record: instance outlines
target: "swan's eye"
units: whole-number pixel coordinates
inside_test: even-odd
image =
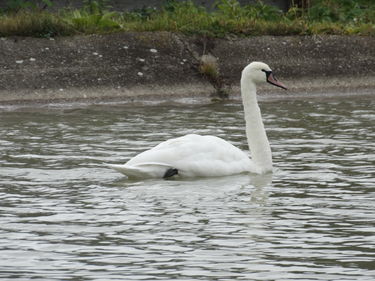
[[[267,79],[268,77],[272,72],[273,71],[268,71],[264,69],[261,70],[261,71],[266,73],[266,75]]]

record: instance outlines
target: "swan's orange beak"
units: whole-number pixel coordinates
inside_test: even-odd
[[[281,88],[287,90],[287,88],[283,83],[279,81],[273,76],[272,72],[268,72],[270,73],[267,73],[267,82],[271,84]]]

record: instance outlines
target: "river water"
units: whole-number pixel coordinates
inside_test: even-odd
[[[165,139],[191,133],[218,135],[245,150],[246,146],[242,108],[239,103],[99,106],[77,108],[1,109],[0,115],[0,278],[8,280],[230,280],[375,280],[375,151],[375,102],[373,98],[324,100],[283,100],[265,101],[261,103],[265,125],[272,146],[275,169],[273,175],[257,176],[244,174],[228,177],[205,179],[128,181],[120,174],[106,167],[105,163],[122,163],[136,154],[155,145]]]

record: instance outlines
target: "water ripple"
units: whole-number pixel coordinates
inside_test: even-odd
[[[247,150],[241,104],[131,106],[99,107],[72,110],[66,109],[9,111],[0,113],[0,247],[2,254],[0,265],[0,278],[7,279],[62,280],[66,279],[89,280],[373,280],[375,273],[375,224],[373,200],[375,196],[374,139],[374,100],[323,101],[285,101],[263,102],[261,106],[273,151],[275,167],[274,174],[263,176],[243,175],[221,178],[171,181],[151,180],[134,182],[126,180],[119,174],[105,167],[103,163],[122,163],[136,154],[155,145],[164,139],[189,133],[212,134],[229,140],[242,149]]]

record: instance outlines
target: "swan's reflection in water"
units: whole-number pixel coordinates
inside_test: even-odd
[[[269,196],[269,192],[267,188],[271,185],[272,181],[273,173],[266,173],[268,174],[258,175],[252,175],[251,178],[251,183],[254,187],[254,188],[251,193],[251,201],[252,203],[256,203],[260,205],[265,205]]]
[[[141,181],[122,178],[114,182],[113,185],[122,188],[128,188],[135,192],[139,189],[138,191],[143,194],[146,193],[161,196],[186,199],[187,197],[192,198],[195,196],[201,197],[206,196],[211,197],[222,196],[226,194],[237,193],[243,195],[249,196],[251,202],[255,203],[264,204],[268,197],[267,186],[271,186],[273,173],[269,173],[260,175],[245,173],[241,174],[224,177],[199,178],[191,179],[156,180],[145,180]]]

